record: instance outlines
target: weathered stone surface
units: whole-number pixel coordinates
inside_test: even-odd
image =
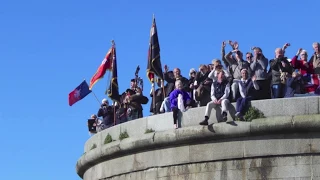
[[[282,179],[286,180],[307,179],[319,179],[320,176],[312,171],[319,167],[319,164],[314,164],[311,159],[311,156],[302,156],[300,157],[304,163],[303,164],[295,163],[295,157],[267,158],[257,158],[241,160],[228,160],[216,162],[204,162],[169,166],[152,168],[142,171],[133,172],[119,176],[107,178],[101,178],[104,180],[132,179],[147,180],[186,180],[219,179],[223,180],[227,179],[238,180],[262,180],[266,179],[277,180]],[[319,158],[319,156],[315,156],[313,157]]]
[[[261,101],[253,101],[252,105],[263,111],[267,118],[253,120],[252,122],[216,122],[220,112],[213,110],[210,121],[216,124],[201,127],[198,123],[202,118],[205,107],[190,110],[181,114],[179,125],[183,127],[176,130],[172,128],[172,113],[168,113],[139,119],[110,128],[95,135],[88,140],[85,145],[85,152],[78,161],[76,166],[77,172],[83,179],[168,179],[266,179],[320,179],[320,159],[318,155],[320,151],[320,124],[319,105],[320,101],[319,97],[310,97],[306,98],[296,98]],[[104,139],[109,133],[115,141],[104,145]],[[119,141],[119,134],[125,131],[129,134],[129,138]],[[146,129],[152,129],[156,132],[145,134]],[[94,143],[97,147],[91,150]]]

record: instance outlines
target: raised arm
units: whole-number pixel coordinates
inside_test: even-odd
[[[221,50],[221,58],[226,67],[230,65],[227,61],[225,57],[225,48],[226,44],[224,40],[222,43]]]
[[[253,87],[256,89],[254,90],[259,90],[259,86],[256,81],[256,76],[253,76],[252,79]]]

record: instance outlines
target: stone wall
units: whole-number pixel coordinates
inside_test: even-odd
[[[177,130],[173,129],[172,114],[168,113],[139,119],[110,128],[95,135],[86,142],[84,155],[78,160],[76,168],[79,176],[86,180],[111,179],[137,179],[142,180],[169,179],[173,180],[178,179],[290,179],[298,178],[320,179],[319,157],[320,147],[320,132],[319,97],[310,97],[306,98],[296,98],[256,101],[251,104],[262,111],[268,117],[250,122],[217,123],[207,126],[198,126],[199,121],[203,119],[204,107],[191,109],[181,115],[181,128]],[[118,140],[119,134],[127,130],[130,137],[122,141]],[[116,141],[104,145],[104,140],[107,134],[111,135]],[[210,121],[217,122],[214,109]],[[145,130],[151,128],[156,131],[145,135]],[[90,150],[94,143],[98,147]]]

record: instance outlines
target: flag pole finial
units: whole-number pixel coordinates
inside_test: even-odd
[[[155,19],[155,14],[153,12],[153,19]]]
[[[115,45],[115,42],[112,38],[111,43],[113,45]]]

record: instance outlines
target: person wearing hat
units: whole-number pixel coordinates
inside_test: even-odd
[[[112,106],[109,106],[109,104],[108,100],[104,98],[102,101],[101,107],[99,108],[98,113],[97,112],[98,117],[102,117],[103,119],[104,128],[108,128],[112,126],[113,126],[114,122],[114,114]]]
[[[249,78],[248,71],[248,70],[244,68],[241,71],[242,78],[241,79],[239,82],[239,90],[241,97],[238,98],[236,104],[236,112],[235,116],[241,119],[243,119],[243,116],[247,110],[249,106],[250,101],[252,100],[255,93],[254,92],[255,90],[259,90],[259,87],[256,81],[256,77],[255,75],[251,78]]]

